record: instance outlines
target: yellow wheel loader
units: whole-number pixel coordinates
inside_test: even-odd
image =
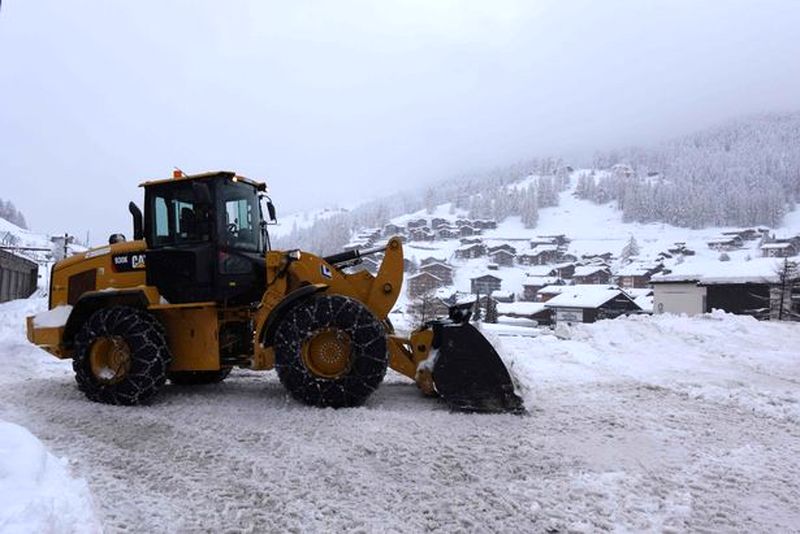
[[[403,276],[403,253],[400,239],[393,238],[383,247],[322,257],[298,250],[270,251],[267,224],[275,221],[275,210],[264,185],[229,172],[212,172],[188,176],[178,171],[173,178],[144,182],[144,214],[132,201],[129,206],[133,221],[133,240],[127,242],[121,234],[112,235],[108,245],[74,255],[53,265],[50,282],[49,310],[27,318],[28,340],[60,358],[71,358],[79,389],[92,401],[129,405],[149,401],[169,380],[176,384],[205,384],[222,381],[234,367],[256,370],[276,370],[280,380],[292,396],[306,404],[323,407],[360,406],[382,381],[388,366],[415,381],[425,394],[441,396],[454,410],[482,412],[524,412],[507,370],[492,346],[469,322],[469,311],[454,306],[449,318],[429,321],[405,337],[397,336],[387,318],[400,293]],[[376,274],[348,269],[370,253],[384,256]]]

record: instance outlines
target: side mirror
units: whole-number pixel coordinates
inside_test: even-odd
[[[194,181],[192,185],[193,194],[198,204],[211,205],[212,202],[211,197],[211,193],[207,183]]]
[[[267,208],[270,222],[275,222],[277,221],[276,212],[275,208],[273,204],[269,199],[267,202]]]

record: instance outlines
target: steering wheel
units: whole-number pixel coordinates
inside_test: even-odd
[[[229,223],[231,224],[228,224],[227,229],[228,234],[233,235],[231,236],[237,237],[238,233],[238,228],[237,224],[233,223]]]

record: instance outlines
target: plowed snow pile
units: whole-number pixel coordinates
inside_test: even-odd
[[[796,532],[800,523],[800,333],[800,325],[761,322],[720,313],[702,317],[631,317],[534,335],[532,329],[487,325],[519,380],[531,414],[525,417],[451,414],[443,405],[422,397],[404,378],[392,374],[363,408],[333,411],[308,408],[288,399],[273,373],[234,372],[223,384],[196,388],[168,386],[152,405],[130,408],[90,404],[76,389],[69,362],[59,362],[24,341],[23,316],[46,305],[41,300],[0,304],[0,418],[21,424],[38,436],[54,454],[72,459],[75,475],[87,479],[103,526],[109,532],[419,531],[439,530],[523,532],[668,531]],[[0,499],[0,518],[7,512],[8,501]]]
[[[37,438],[25,429],[17,425],[0,421],[0,504],[0,532],[44,532],[59,533],[102,532],[96,519],[90,494],[85,482],[72,478],[65,461],[58,459],[48,452]]]

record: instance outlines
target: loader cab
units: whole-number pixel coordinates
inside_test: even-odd
[[[156,286],[167,301],[174,303],[213,301],[235,305],[259,301],[263,295],[265,279],[265,255],[269,242],[262,207],[264,185],[238,176],[231,172],[216,172],[145,183],[144,237],[147,243],[146,263],[148,285]],[[267,211],[272,219],[275,211],[269,202]]]

